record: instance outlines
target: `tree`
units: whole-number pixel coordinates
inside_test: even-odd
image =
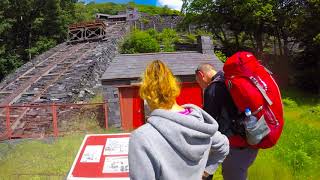
[[[295,69],[295,80],[297,85],[304,90],[308,90],[314,93],[320,94],[319,76],[320,64],[320,58],[319,54],[320,44],[319,40],[320,34],[319,36],[320,30],[320,0],[308,0],[304,2],[304,7],[301,14],[300,19],[297,24],[295,37],[303,50],[302,52],[298,53],[293,62]]]
[[[266,26],[272,22],[274,18],[272,7],[271,0],[264,1],[252,0],[243,1],[241,0],[220,0],[216,1],[204,0],[196,0],[192,1],[188,0],[184,0],[183,9],[187,16],[186,20],[190,22],[196,22],[199,27],[205,28],[213,34],[216,38],[222,42],[222,44],[232,52],[238,49],[243,49],[246,41],[250,40],[251,42],[250,46],[258,52],[263,51],[263,43],[264,35],[267,29]]]
[[[186,15],[185,23],[195,23],[200,27],[211,32],[216,39],[220,41],[225,49],[227,56],[239,50],[254,50],[258,53],[266,51],[268,47],[274,47],[274,53],[291,57],[289,59],[294,59],[293,63],[296,71],[294,75],[296,84],[314,92],[319,90],[319,85],[316,74],[320,70],[318,53],[320,41],[320,0],[267,0],[263,1],[255,0],[218,0],[214,1],[208,0],[183,0],[183,11]]]
[[[21,61],[26,62],[32,58],[33,56],[41,53],[56,45],[58,43],[63,42],[66,37],[68,24],[74,22],[75,10],[74,6],[77,1],[75,0],[49,0],[45,1],[41,0],[0,0],[0,33],[1,37],[0,44],[0,56],[1,60],[0,63],[1,71],[0,80],[6,75],[22,64]]]
[[[6,14],[5,14],[10,7],[10,2],[7,0],[2,0],[4,1],[0,1],[0,80],[4,78],[7,74],[11,73],[13,70],[21,65],[21,62],[18,56],[14,55],[13,54],[12,56],[13,52],[10,48],[10,44],[7,44],[7,38],[10,34],[11,31],[12,33],[12,27],[14,23],[14,19],[8,18],[6,18]]]

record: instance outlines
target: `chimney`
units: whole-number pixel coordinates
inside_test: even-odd
[[[212,54],[213,52],[213,46],[211,38],[208,36],[198,36],[197,38],[199,51],[204,54]]]

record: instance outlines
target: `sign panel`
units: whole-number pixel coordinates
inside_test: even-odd
[[[86,135],[79,150],[75,160],[68,175],[67,180],[95,180],[99,179],[112,180],[129,180],[129,168],[128,157],[129,133],[124,133],[120,134],[96,134]]]

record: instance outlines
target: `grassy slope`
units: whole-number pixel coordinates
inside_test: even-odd
[[[249,179],[320,179],[319,165],[320,159],[320,102],[316,97],[312,97],[293,92],[284,94],[285,116],[285,126],[281,138],[276,146],[269,150],[261,150],[255,163],[249,171]]]
[[[286,124],[281,138],[275,148],[264,150],[260,150],[258,157],[254,164],[249,170],[249,180],[268,179],[320,179],[319,165],[320,159],[320,103],[314,98],[302,98],[296,99],[293,97],[304,97],[301,95],[294,95],[290,94],[284,96],[285,112],[285,118]],[[38,140],[27,140],[17,143],[0,143],[0,179],[61,179],[65,177],[74,159],[85,133],[108,133],[96,125],[94,120],[88,120],[81,126],[89,131],[80,131],[76,134],[70,135],[56,139]],[[220,168],[216,174],[214,179],[222,179]],[[14,174],[21,174],[19,176]]]

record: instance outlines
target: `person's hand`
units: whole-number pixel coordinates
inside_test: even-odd
[[[202,180],[212,180],[213,176],[213,175],[208,174],[205,170],[202,176]]]

